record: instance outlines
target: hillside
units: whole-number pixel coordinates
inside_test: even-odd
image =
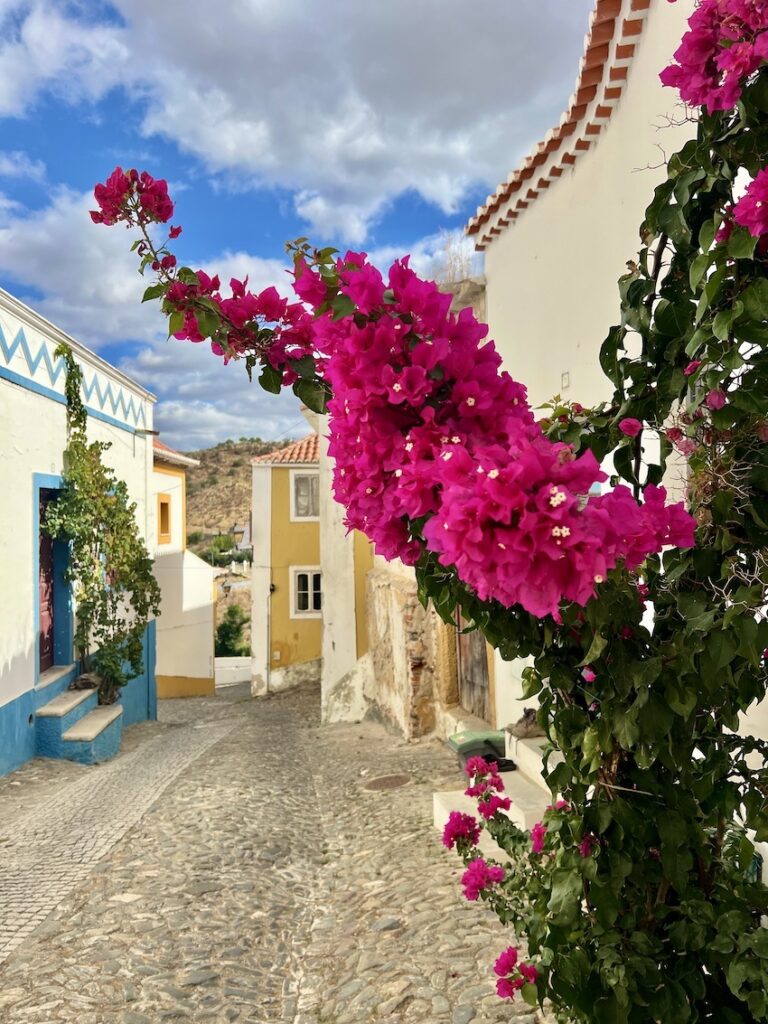
[[[238,441],[227,440],[211,448],[183,453],[200,461],[200,466],[187,470],[187,532],[210,535],[229,531],[235,523],[244,523],[249,519],[251,492],[251,458],[287,446],[293,439],[282,439],[278,441],[264,441],[259,438],[242,438]]]

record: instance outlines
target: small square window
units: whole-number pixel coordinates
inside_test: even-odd
[[[292,494],[293,512],[293,519],[315,519],[319,517],[319,473],[295,473],[293,477],[293,490]]]
[[[311,569],[296,569],[293,574],[293,617],[318,617],[322,611],[322,575],[319,570]]]
[[[171,537],[170,496],[161,494],[158,497],[158,544],[165,544],[170,543]]]

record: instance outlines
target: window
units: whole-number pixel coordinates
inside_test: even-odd
[[[170,496],[165,494],[158,494],[158,544],[167,544],[171,542]]]
[[[310,520],[319,518],[319,473],[293,472],[292,476],[291,499],[291,520]]]
[[[322,610],[322,582],[320,570],[312,567],[293,568],[291,577],[292,587],[292,617],[320,617]]]

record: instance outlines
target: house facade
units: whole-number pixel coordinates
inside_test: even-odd
[[[198,465],[197,461],[174,450],[155,437],[153,443],[152,503],[154,530],[154,574],[161,589],[161,615],[157,624],[157,694],[159,698],[213,696],[215,692],[214,656],[216,591],[214,569],[187,548],[186,495],[186,471]]]
[[[689,139],[693,130],[673,90],[663,88],[658,78],[681,39],[691,5],[669,3],[665,0],[596,0],[575,92],[560,122],[492,194],[465,228],[485,257],[487,321],[508,372],[527,386],[532,407],[558,394],[589,407],[612,396],[612,386],[600,368],[599,349],[619,315],[618,280],[640,247],[639,227],[656,186],[666,177],[665,160]],[[524,662],[504,663],[496,653],[493,721],[501,727],[519,718],[523,709],[521,674]]]
[[[252,459],[252,522],[251,535],[253,546],[252,584],[252,692],[254,696],[287,688],[305,679],[319,678],[322,652],[323,608],[323,578],[320,555],[319,467],[319,439],[316,432],[280,450]]]
[[[67,441],[64,363],[52,354],[60,342],[68,343],[83,372],[82,394],[88,413],[88,437],[111,444],[103,458],[126,483],[136,509],[139,528],[151,551],[152,432],[154,396],[5,291],[0,290],[0,580],[0,772],[5,774],[40,752],[68,756],[82,740],[73,739],[69,747],[51,741],[51,736],[94,710],[84,701],[69,709],[69,696],[50,707],[67,689],[77,672],[73,642],[74,609],[71,594],[63,578],[68,556],[67,544],[49,540],[41,530],[41,515],[62,487],[63,455]],[[145,638],[144,672],[123,689],[119,713],[103,726],[111,740],[118,725],[155,717],[155,623],[150,623]],[[97,731],[91,743],[106,742]],[[76,735],[94,732],[82,727]]]

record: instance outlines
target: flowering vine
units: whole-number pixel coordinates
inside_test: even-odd
[[[672,158],[641,225],[642,249],[620,282],[621,319],[603,343],[599,359],[615,394],[595,409],[554,399],[537,422],[523,386],[502,370],[498,353],[470,312],[451,314],[448,298],[399,259],[382,275],[363,255],[293,243],[295,301],[232,280],[226,294],[218,279],[179,265],[167,243],[152,242],[153,226],[173,217],[164,183],[120,170],[97,196],[96,219],[137,227],[140,264],[158,275],[144,297],[159,299],[176,339],[210,343],[218,358],[242,360],[269,392],[290,385],[311,408],[328,412],[335,496],[345,505],[348,525],[364,530],[382,553],[415,564],[421,594],[450,622],[459,608],[505,659],[527,658],[524,697],[539,699],[538,718],[557,757],[544,765],[553,803],[529,834],[514,822],[516,812],[495,765],[474,762],[467,792],[477,803],[477,816],[453,812],[442,840],[464,860],[464,895],[484,902],[525,941],[526,953],[511,945],[495,964],[499,995],[549,1003],[567,1024],[656,1024],[663,1021],[751,1024],[768,1021],[767,891],[755,868],[755,842],[768,841],[768,744],[739,732],[740,717],[766,693],[768,554],[768,215],[768,0],[701,0],[663,81],[699,110],[695,136]],[[686,483],[688,509],[667,502],[662,482],[676,464]],[[483,830],[498,847],[498,859],[478,854]],[[735,188],[740,171],[752,184]]]

